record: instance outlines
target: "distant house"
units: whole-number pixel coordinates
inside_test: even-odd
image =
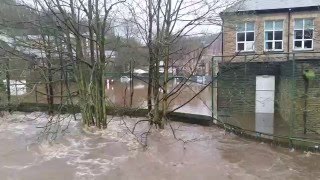
[[[3,34],[0,36],[0,40],[1,40],[7,44],[10,47],[22,53],[27,54],[36,58],[40,58],[46,55],[45,54],[40,48],[36,48],[39,46],[40,46],[41,37],[39,36],[32,35],[22,36],[18,36],[10,37]],[[36,45],[37,43],[37,47]]]
[[[182,74],[187,75],[191,75],[189,74],[200,76],[211,76],[212,57],[215,56],[221,56],[222,42],[222,36],[220,35],[213,35],[211,36],[195,37],[188,39],[185,40],[186,47],[186,52],[183,52],[183,54],[180,58],[179,62],[183,68],[180,70],[177,71],[182,71]]]
[[[56,38],[52,36],[31,35],[27,35],[15,36],[10,37],[4,34],[0,34],[0,41],[1,41],[7,44],[11,49],[11,51],[14,50],[17,52],[22,53],[24,57],[32,57],[38,65],[42,65],[43,63],[42,59],[47,58],[47,55],[44,49],[45,44],[49,42],[49,40],[52,45],[52,47],[56,47],[55,42]],[[116,58],[117,54],[117,52],[112,50],[105,50],[105,54],[108,61],[113,63]],[[90,51],[89,47],[88,46],[88,39],[84,39],[83,48],[85,53],[89,53]],[[51,53],[50,54],[51,58],[59,58],[59,52],[51,49]],[[61,50],[65,51],[62,54],[66,55],[67,50],[66,48]],[[74,50],[73,52],[73,56],[77,56]],[[72,40],[75,37],[71,35]]]
[[[170,67],[169,65],[168,72],[169,74],[174,76],[177,75],[177,67],[171,65]],[[164,67],[164,63],[165,62],[161,61],[159,63],[159,73],[164,73],[165,65]]]
[[[22,37],[20,36],[18,36],[14,38],[8,36],[0,33],[0,48],[2,56],[3,57],[15,57],[22,58],[28,62],[32,65],[35,64],[37,57],[38,59],[41,55],[41,51],[29,47],[25,44],[22,45],[22,44],[18,42],[22,41]]]
[[[55,46],[55,39],[57,39],[53,36],[31,35],[8,36],[4,34],[0,34],[0,40],[1,40],[11,47],[20,52],[27,54],[36,58],[42,58],[46,57],[46,52],[45,54],[44,46],[47,45],[47,47],[50,41],[51,46]],[[58,57],[57,51],[52,51],[51,49],[52,53],[51,56]]]
[[[115,59],[117,56],[117,52],[112,50],[105,50],[105,54],[107,58]]]
[[[85,53],[86,57],[89,57],[90,55],[90,41],[89,32],[85,32],[87,33],[83,33],[82,36],[83,37],[82,40],[83,52]],[[105,55],[107,59],[108,63],[109,62],[115,63],[114,62],[117,57],[117,52],[113,50],[111,50],[105,49]],[[95,55],[96,53],[96,47],[95,45],[94,49]],[[94,36],[95,38],[95,33]]]

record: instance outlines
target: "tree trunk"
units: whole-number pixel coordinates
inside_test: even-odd
[[[148,0],[148,17],[149,21],[148,36],[148,43],[149,61],[149,66],[148,83],[148,97],[147,95],[148,101],[148,110],[149,114],[151,114],[152,108],[152,90],[153,80],[154,62],[154,58],[152,42],[153,21],[152,8],[152,0]]]

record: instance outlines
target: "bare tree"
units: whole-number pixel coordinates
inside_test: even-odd
[[[169,83],[170,79],[169,74],[169,69],[174,65],[173,57],[179,50],[174,51],[174,45],[176,44],[183,38],[194,35],[196,31],[195,29],[203,26],[214,25],[219,25],[219,16],[218,12],[222,9],[229,6],[234,3],[216,0],[212,2],[208,2],[204,0],[194,1],[178,0],[180,1],[162,0],[148,0],[143,3],[134,1],[129,6],[135,8],[129,8],[131,14],[147,45],[149,50],[149,71],[148,94],[148,109],[150,114],[151,124],[154,124],[158,127],[163,128],[165,123],[166,116],[170,111],[168,101],[174,97],[174,94],[178,93],[186,83],[186,81],[174,87],[169,90]],[[190,76],[185,78],[189,80],[196,70],[199,63],[203,56],[205,51],[213,43],[211,42],[207,44],[195,47],[194,51],[198,52],[196,57],[192,57],[195,63],[194,67],[191,71]],[[163,74],[158,71],[163,70]]]
[[[13,6],[21,7],[33,11],[36,17],[33,21],[22,21],[38,31],[39,38],[31,43],[25,45],[32,49],[38,49],[41,54],[41,71],[46,83],[46,92],[48,104],[54,105],[53,82],[53,76],[56,71],[60,71],[60,81],[65,81],[68,90],[68,77],[66,74],[66,69],[72,66],[73,76],[78,87],[79,100],[78,104],[82,113],[83,123],[87,126],[96,126],[99,128],[107,128],[105,81],[106,65],[111,57],[106,56],[106,35],[112,30],[111,21],[113,15],[112,9],[124,1],[108,1],[90,0],[86,1],[78,0],[61,1],[57,0],[35,0],[32,2],[28,1]],[[72,103],[71,94],[67,93]],[[30,39],[21,40],[30,42]],[[59,96],[62,100],[63,95]],[[48,21],[43,20],[45,17]]]

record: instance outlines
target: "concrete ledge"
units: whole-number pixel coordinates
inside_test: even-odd
[[[207,116],[203,115],[192,114],[177,112],[171,112],[173,113],[169,113],[168,116],[171,120],[181,122],[193,124],[196,124],[206,126],[212,126],[213,124],[212,118],[211,116]]]
[[[202,115],[192,114],[177,112],[172,112],[168,114],[168,116],[171,120],[181,122],[206,126],[210,126],[214,123],[212,123],[212,118],[209,116]],[[109,115],[113,115],[124,116],[122,115],[133,117],[145,117],[149,114],[147,109],[136,109],[125,107],[107,107],[107,114]],[[18,105],[0,109],[1,110],[6,110],[11,109],[12,111],[31,112],[39,111],[42,112],[48,112],[49,106],[48,104],[30,103],[22,103]],[[53,112],[56,113],[58,112],[63,114],[68,113],[80,113],[80,107],[78,106],[65,105],[61,106],[61,105],[56,104],[51,107]]]

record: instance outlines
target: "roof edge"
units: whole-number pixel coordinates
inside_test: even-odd
[[[295,12],[312,11],[316,11],[316,10],[320,11],[320,6],[308,6],[306,7],[302,7],[286,8],[272,9],[254,10],[240,11],[242,10],[230,12],[231,11],[224,11],[220,13],[220,16],[234,14],[263,14],[274,13],[291,12]]]

